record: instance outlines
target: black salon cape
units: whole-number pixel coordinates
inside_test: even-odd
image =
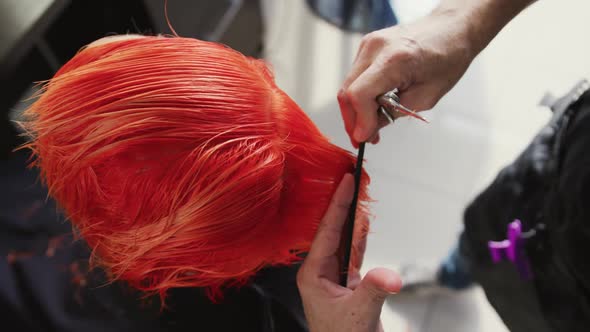
[[[64,221],[51,200],[46,200],[47,194],[38,181],[38,174],[34,171],[25,169],[28,154],[24,152],[17,152],[8,160],[0,160],[0,313],[1,331],[12,332],[57,331],[61,332],[76,331],[90,332],[95,331],[250,331],[262,332],[271,331],[308,331],[295,281],[297,267],[273,268],[260,272],[249,285],[237,290],[228,291],[221,303],[213,304],[200,289],[174,289],[167,299],[167,308],[162,311],[157,299],[142,299],[141,295],[120,283],[107,284],[101,270],[88,271],[88,251],[83,241],[72,239],[71,225]]]
[[[590,331],[590,216],[590,92],[586,92],[579,102],[572,105],[564,112],[555,113],[549,122],[515,161],[502,170],[493,182],[466,209],[464,218],[465,229],[460,242],[460,250],[472,265],[475,278],[482,285],[489,301],[511,331],[554,331],[565,332]],[[507,239],[507,224],[518,218],[523,222],[524,231],[535,229],[536,235],[526,243],[526,253],[531,261],[534,278],[528,281],[521,278],[514,265],[508,262],[497,264],[492,263],[486,242]]]

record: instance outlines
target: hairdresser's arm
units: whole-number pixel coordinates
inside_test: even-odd
[[[534,0],[444,0],[430,15],[406,25],[396,26],[370,33],[363,38],[352,68],[339,93],[338,98],[346,129],[355,147],[361,141],[378,141],[378,125],[376,96],[395,88],[400,88],[401,103],[408,107],[419,111],[433,108],[440,98],[448,92],[462,76],[476,55],[483,50],[496,35],[509,21],[530,4]]]
[[[349,284],[354,290],[342,287],[338,285],[339,274],[337,254],[343,229],[353,194],[354,184],[352,175],[346,175],[340,184],[322,221],[311,249],[297,276],[297,281],[309,326],[311,332],[372,332],[381,331],[380,316],[382,306],[387,296],[399,291],[401,282],[397,274],[392,271],[380,268],[369,271],[365,277],[361,280],[357,270],[360,266],[350,269],[356,272],[349,276]]]

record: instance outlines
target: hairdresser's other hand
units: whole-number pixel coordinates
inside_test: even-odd
[[[323,219],[309,253],[298,274],[297,280],[310,330],[314,332],[358,331],[369,332],[382,331],[380,320],[380,315],[383,304],[387,296],[398,292],[401,286],[401,280],[395,272],[381,268],[373,269],[361,280],[358,274],[358,267],[352,267],[351,271],[357,271],[349,276],[349,283],[355,290],[338,286],[339,274],[339,265],[338,250],[349,207],[351,203],[354,189],[354,181],[351,175],[347,174],[341,182]]]
[[[370,33],[363,37],[355,61],[338,95],[338,100],[347,131],[354,146],[363,141],[377,142],[378,130],[388,123],[378,120],[376,97],[395,88],[399,89],[400,102],[410,109],[421,111],[433,108],[440,98],[450,90],[462,76],[474,57],[464,28],[465,24],[460,17],[447,13],[435,12],[420,20],[407,25],[396,26]]]

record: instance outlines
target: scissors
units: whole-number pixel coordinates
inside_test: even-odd
[[[395,114],[396,112],[416,118],[423,121],[427,123],[428,121],[416,112],[404,106],[400,103],[400,99],[397,94],[399,90],[396,88],[377,97],[377,101],[379,104],[379,111],[388,119],[390,123],[394,122],[396,117]]]
[[[341,266],[342,273],[340,275],[339,285],[347,287],[350,260],[355,220],[360,184],[365,147],[365,142],[360,142],[355,170],[354,179],[355,187],[352,201],[348,213],[347,222],[345,226],[343,241],[343,254]],[[395,113],[399,113],[406,115],[428,122],[426,119],[419,115],[414,111],[402,105],[398,96],[398,89],[394,89],[377,97],[377,101],[379,105],[378,112],[387,118],[390,123],[393,123],[397,117]]]

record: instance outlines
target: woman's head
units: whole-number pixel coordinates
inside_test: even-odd
[[[206,287],[215,295],[223,286],[240,285],[262,267],[291,263],[297,259],[297,254],[308,249],[318,224],[340,179],[354,168],[354,156],[328,141],[294,102],[276,86],[271,72],[264,63],[219,44],[185,38],[136,37],[111,37],[91,44],[76,55],[47,83],[41,96],[27,112],[31,120],[27,125],[33,139],[28,145],[36,155],[36,163],[49,190],[92,249],[94,259],[117,279],[121,279],[142,290],[164,294],[170,287]],[[367,201],[365,176],[362,186],[360,201]]]

